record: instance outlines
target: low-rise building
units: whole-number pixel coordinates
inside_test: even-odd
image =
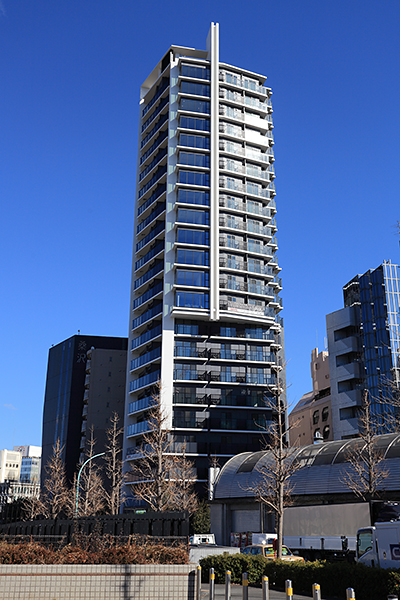
[[[302,446],[311,444],[315,441],[329,441],[333,440],[331,405],[330,392],[330,382],[328,352],[324,351],[318,353],[318,348],[314,348],[311,354],[311,373],[313,385],[313,390],[303,395],[300,400],[289,415],[289,437],[290,445],[295,445]]]
[[[24,446],[14,446],[13,450],[21,453],[22,455],[20,477],[19,479],[21,483],[39,483],[40,479],[41,459],[42,450],[40,446],[26,445]]]
[[[13,481],[18,482],[20,477],[22,454],[17,451],[12,451],[5,449],[0,450],[0,483],[3,483],[7,481]]]

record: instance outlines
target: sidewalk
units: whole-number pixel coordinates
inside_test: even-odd
[[[261,588],[248,587],[248,596],[249,600],[262,600],[262,592]],[[231,598],[237,600],[242,599],[242,586],[238,585],[231,585]],[[222,583],[215,585],[215,600],[221,600],[225,598],[225,587]],[[286,597],[285,592],[281,592],[273,590],[269,590],[269,600],[285,600]],[[208,600],[209,596],[209,584],[203,583],[201,591],[201,600]],[[310,600],[311,594],[311,589],[310,591],[310,596],[303,596],[294,594],[293,600]]]

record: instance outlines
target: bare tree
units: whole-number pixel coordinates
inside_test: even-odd
[[[23,520],[33,520],[44,514],[44,508],[42,500],[40,497],[40,484],[35,484],[32,491],[32,495],[28,497],[23,499],[22,509],[23,515]]]
[[[364,390],[362,397],[362,404],[358,411],[359,431],[360,440],[358,444],[349,451],[347,458],[350,468],[347,472],[343,474],[342,480],[356,496],[369,503],[371,524],[373,524],[372,501],[379,497],[379,488],[390,473],[384,466],[384,450],[377,449],[377,437],[381,430],[382,424],[381,419],[376,419],[371,410],[371,402],[370,395],[368,390]]]
[[[53,448],[53,454],[45,468],[47,476],[44,482],[42,497],[41,499],[44,517],[51,519],[55,519],[66,512],[68,503],[68,495],[69,495],[65,471],[65,466],[62,457],[63,448],[58,438]]]
[[[256,467],[258,474],[257,482],[250,489],[255,495],[256,499],[275,514],[277,539],[277,558],[282,558],[283,526],[284,508],[289,505],[292,489],[290,478],[301,466],[295,459],[297,448],[288,446],[288,434],[289,428],[286,423],[286,403],[284,397],[285,389],[280,380],[278,372],[276,387],[271,389],[272,395],[266,399],[266,407],[271,410],[273,418],[271,424],[263,428],[265,432],[265,448],[267,452]],[[290,428],[297,426],[297,421]]]
[[[180,511],[188,511],[190,516],[198,509],[198,500],[197,495],[194,490],[194,485],[197,479],[196,472],[193,462],[188,459],[186,455],[186,443],[183,443],[181,451],[181,455],[174,455],[173,465],[171,475],[171,508]]]
[[[106,431],[107,439],[105,461],[105,471],[110,483],[110,488],[106,495],[108,509],[110,514],[114,515],[118,514],[123,498],[122,490],[124,479],[122,472],[122,441],[123,427],[119,427],[119,416],[115,411],[110,419],[111,427]]]
[[[135,497],[145,502],[151,509],[157,512],[169,510],[188,510],[190,514],[196,510],[197,504],[197,497],[193,490],[196,479],[195,469],[192,462],[186,457],[186,445],[183,443],[178,453],[168,425],[168,419],[161,405],[161,387],[153,397],[153,403],[148,413],[149,431],[143,435],[143,441],[138,452],[138,456],[130,475],[130,481],[133,485],[133,490]]]
[[[78,512],[76,512],[77,488],[77,477],[75,476],[71,492],[69,495],[69,514],[71,517],[76,516],[92,516],[101,513],[105,507],[106,503],[106,495],[101,474],[101,467],[92,459],[95,455],[95,445],[96,441],[94,437],[93,428],[91,428],[87,444],[87,449],[85,455],[85,460],[88,463],[83,467],[79,483],[78,502]],[[78,465],[78,470],[79,468],[83,465]]]
[[[170,431],[167,425],[167,417],[164,413],[161,406],[161,390],[152,397],[153,403],[148,413],[147,419],[150,430],[143,435],[143,440],[138,453],[138,457],[134,464],[129,480],[134,484],[133,491],[136,498],[146,502],[153,511],[159,512],[169,510],[171,505],[174,464]]]

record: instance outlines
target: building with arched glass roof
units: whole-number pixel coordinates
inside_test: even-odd
[[[300,465],[300,469],[292,475],[290,482],[292,489],[292,506],[285,510],[284,535],[292,535],[293,526],[299,534],[306,535],[307,531],[302,531],[301,515],[308,515],[307,520],[318,514],[324,523],[319,524],[314,517],[312,526],[313,532],[308,535],[354,535],[344,528],[353,529],[355,534],[357,529],[368,524],[369,514],[368,505],[360,501],[350,490],[345,481],[346,475],[351,475],[351,467],[348,461],[349,453],[362,447],[363,442],[361,438],[305,446],[295,449],[289,460],[297,461]],[[211,514],[212,531],[216,536],[218,543],[229,543],[231,533],[250,531],[257,532],[274,530],[273,515],[265,512],[255,498],[254,490],[260,478],[260,467],[271,459],[271,454],[268,450],[252,453],[243,453],[230,459],[221,470],[215,483]],[[381,500],[400,500],[400,433],[377,436],[375,449],[383,455],[383,467],[388,474],[379,487]],[[304,522],[304,527],[309,527],[310,523]]]

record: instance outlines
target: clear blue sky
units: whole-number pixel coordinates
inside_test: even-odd
[[[290,402],[295,403],[311,386],[309,364],[311,349],[324,347],[325,315],[342,307],[342,286],[356,274],[378,266],[384,258],[400,263],[399,240],[394,226],[400,217],[400,112],[399,51],[400,7],[398,0],[263,0],[220,2],[107,0],[0,0],[0,174],[1,224],[1,349],[0,448],[41,443],[41,426],[48,348],[80,331],[84,334],[126,336],[128,328],[139,86],[172,43],[204,49],[210,21],[220,22],[220,60],[265,74],[273,91],[279,257],[282,270],[286,351]]]

